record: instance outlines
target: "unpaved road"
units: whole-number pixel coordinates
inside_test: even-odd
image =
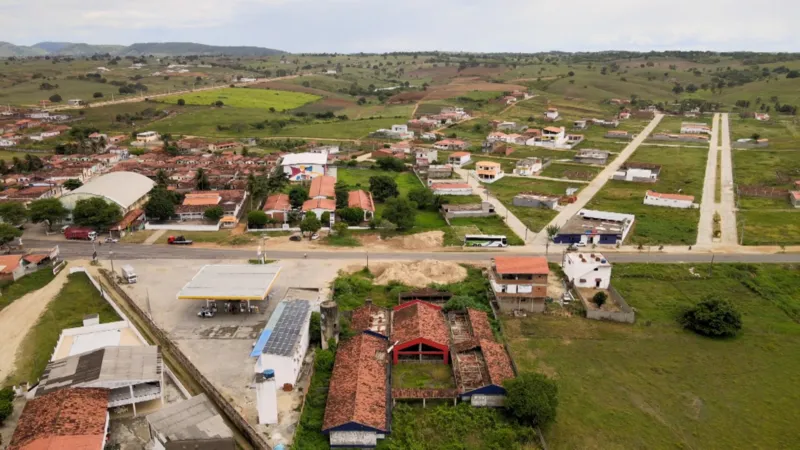
[[[34,326],[49,303],[56,296],[67,281],[68,270],[66,266],[56,277],[56,278],[44,287],[28,294],[18,299],[0,312],[0,329],[3,333],[3,337],[0,341],[0,381],[4,380],[14,371],[17,352],[29,330]]]

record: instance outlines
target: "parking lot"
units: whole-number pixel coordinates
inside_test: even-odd
[[[320,300],[327,297],[330,283],[335,277],[339,269],[346,267],[348,263],[335,261],[295,260],[279,261],[273,264],[281,266],[281,271],[273,286],[269,301],[251,303],[260,307],[257,313],[226,313],[222,307],[213,318],[200,318],[197,314],[205,301],[195,300],[176,300],[176,294],[206,264],[247,264],[243,261],[207,260],[148,260],[120,261],[114,260],[114,267],[118,274],[122,265],[131,264],[138,275],[138,283],[122,286],[140,307],[151,314],[152,318],[173,340],[206,377],[237,407],[251,423],[256,423],[255,392],[249,388],[253,380],[255,359],[249,356],[255,342],[277,304],[290,288],[320,289]],[[106,260],[101,263],[110,270],[110,262]]]

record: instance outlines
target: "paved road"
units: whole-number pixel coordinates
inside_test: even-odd
[[[417,252],[371,252],[367,250],[351,251],[334,250],[330,251],[268,251],[266,256],[270,259],[301,259],[305,253],[309,259],[336,260],[366,260],[367,256],[372,260],[409,260],[430,259],[456,261],[486,261],[496,256],[508,255],[508,252],[489,251]],[[146,246],[135,244],[107,244],[97,247],[99,259],[109,259],[109,250],[114,252],[113,259],[122,260],[151,259],[220,259],[251,259],[256,257],[256,252],[252,250],[222,249],[209,249],[162,245]],[[667,253],[642,251],[627,253],[605,253],[611,262],[667,263],[694,262],[710,262],[712,253]],[[748,254],[713,254],[715,262],[784,263],[800,263],[800,253]],[[92,255],[92,243],[74,241],[66,242],[59,242],[62,257],[69,260],[80,259],[90,259]],[[53,245],[53,241],[26,239],[26,245],[33,247],[48,247]],[[548,257],[551,262],[560,262],[563,249],[559,248],[549,252]],[[538,253],[513,252],[514,255],[532,255],[543,256],[544,252]]]
[[[590,182],[588,186],[578,193],[578,197],[576,202],[566,206],[548,225],[563,226],[566,221],[580,211],[606,183],[610,178],[644,141],[655,128],[664,116],[658,113],[655,117],[635,139],[630,143],[626,147],[613,161]],[[535,238],[534,243],[539,245],[543,245],[549,240],[546,232],[547,226],[546,225]]]
[[[721,203],[718,208],[721,217],[722,237],[722,244],[727,245],[738,244],[737,236],[736,213],[735,207],[734,184],[733,166],[728,113],[723,113],[721,118],[722,130],[721,144],[720,148],[721,154],[721,175],[720,179],[722,188]]]
[[[717,185],[717,170],[719,127],[720,116],[717,112],[713,117],[712,128],[712,136],[711,136],[704,181],[702,198],[700,208],[700,217],[696,245],[701,246],[708,246],[712,245],[713,239],[713,216],[717,209],[717,205],[715,201]]]

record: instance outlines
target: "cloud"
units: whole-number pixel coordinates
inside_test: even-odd
[[[5,40],[21,44],[31,44],[42,40],[83,41],[96,44],[107,43],[124,44],[159,41],[190,41],[221,45],[258,45],[298,52],[371,52],[421,50],[533,52],[551,50],[580,51],[619,49],[623,50],[680,49],[798,51],[792,27],[800,18],[800,3],[788,0],[763,0],[759,2],[736,0],[654,0],[644,3],[639,0],[573,0],[568,3],[555,3],[536,0],[496,0],[492,2],[473,0],[408,0],[401,2],[388,2],[384,0],[139,0],[135,2],[109,2],[105,0],[0,0],[3,4],[0,26]]]

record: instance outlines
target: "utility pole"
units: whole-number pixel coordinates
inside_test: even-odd
[[[744,236],[745,228],[745,219],[746,218],[742,217],[742,221],[740,237],[740,245],[743,245]]]

